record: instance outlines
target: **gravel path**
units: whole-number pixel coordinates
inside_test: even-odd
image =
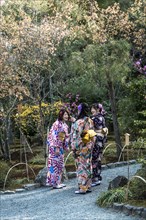
[[[66,181],[67,187],[62,189],[58,189],[54,190],[49,187],[45,187],[39,188],[35,190],[18,193],[14,194],[6,195],[1,195],[1,220],[63,220],[118,220],[139,220],[138,217],[127,216],[122,213],[117,213],[110,209],[105,209],[101,208],[96,205],[96,200],[100,193],[107,190],[108,184],[112,179],[118,175],[123,175],[127,176],[127,166],[117,167],[112,169],[108,169],[103,171],[103,183],[99,186],[93,187],[92,193],[89,193],[85,195],[77,195],[73,193],[76,189],[77,185],[76,179],[73,179]],[[130,165],[130,176],[135,174],[136,170],[140,168],[139,164]]]

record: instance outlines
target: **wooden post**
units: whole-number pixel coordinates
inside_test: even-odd
[[[128,149],[129,144],[129,140],[130,134],[126,133],[125,136],[125,146],[127,146],[127,157],[128,171],[128,181],[129,179],[129,147]]]
[[[129,146],[129,138],[130,134],[126,133],[125,136],[125,145]]]

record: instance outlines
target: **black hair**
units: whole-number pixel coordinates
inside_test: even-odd
[[[95,110],[99,110],[99,111],[101,114],[104,110],[102,106],[103,105],[99,103],[96,103],[92,104],[91,108],[94,108]]]
[[[86,103],[81,103],[80,105],[81,109],[79,114],[77,120],[79,119],[83,119],[85,116],[88,117],[88,112],[89,108],[88,110],[88,104]]]
[[[91,110],[93,107],[96,111],[98,108],[96,103],[94,103],[93,105],[92,103]]]

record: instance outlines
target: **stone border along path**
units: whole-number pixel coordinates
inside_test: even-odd
[[[146,209],[139,207],[133,207],[133,206],[114,203],[113,209],[102,208],[96,205],[96,201],[101,192],[103,192],[107,190],[110,181],[120,174],[128,177],[127,162],[120,162],[104,165],[102,174],[103,178],[102,184],[98,186],[92,188],[92,192],[85,195],[77,195],[73,193],[77,188],[77,183],[76,178],[71,179],[64,182],[68,185],[62,189],[53,190],[49,187],[43,187],[37,188],[40,186],[37,184],[27,184],[24,189],[18,189],[15,191],[9,191],[1,192],[1,208],[0,219],[3,220],[117,220],[119,217],[119,220],[135,220],[146,219],[145,217]],[[140,164],[136,164],[136,160],[132,160],[128,163],[130,163],[130,169],[129,167],[130,176],[133,176],[135,173],[141,166]],[[136,216],[131,216],[131,214],[134,215]]]

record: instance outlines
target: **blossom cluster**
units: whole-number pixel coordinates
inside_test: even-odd
[[[138,71],[146,76],[146,65],[142,66],[141,60],[139,60],[135,62],[134,65]]]
[[[144,57],[145,56],[142,56],[140,52],[137,52],[135,55],[134,67],[135,67],[138,72],[145,75],[146,77],[146,61]]]
[[[78,94],[74,97],[72,93],[68,93],[66,96],[67,100],[68,101],[64,103],[64,107],[67,108],[67,109],[71,115],[76,116],[77,108],[77,107],[79,103],[79,101],[80,95]]]

